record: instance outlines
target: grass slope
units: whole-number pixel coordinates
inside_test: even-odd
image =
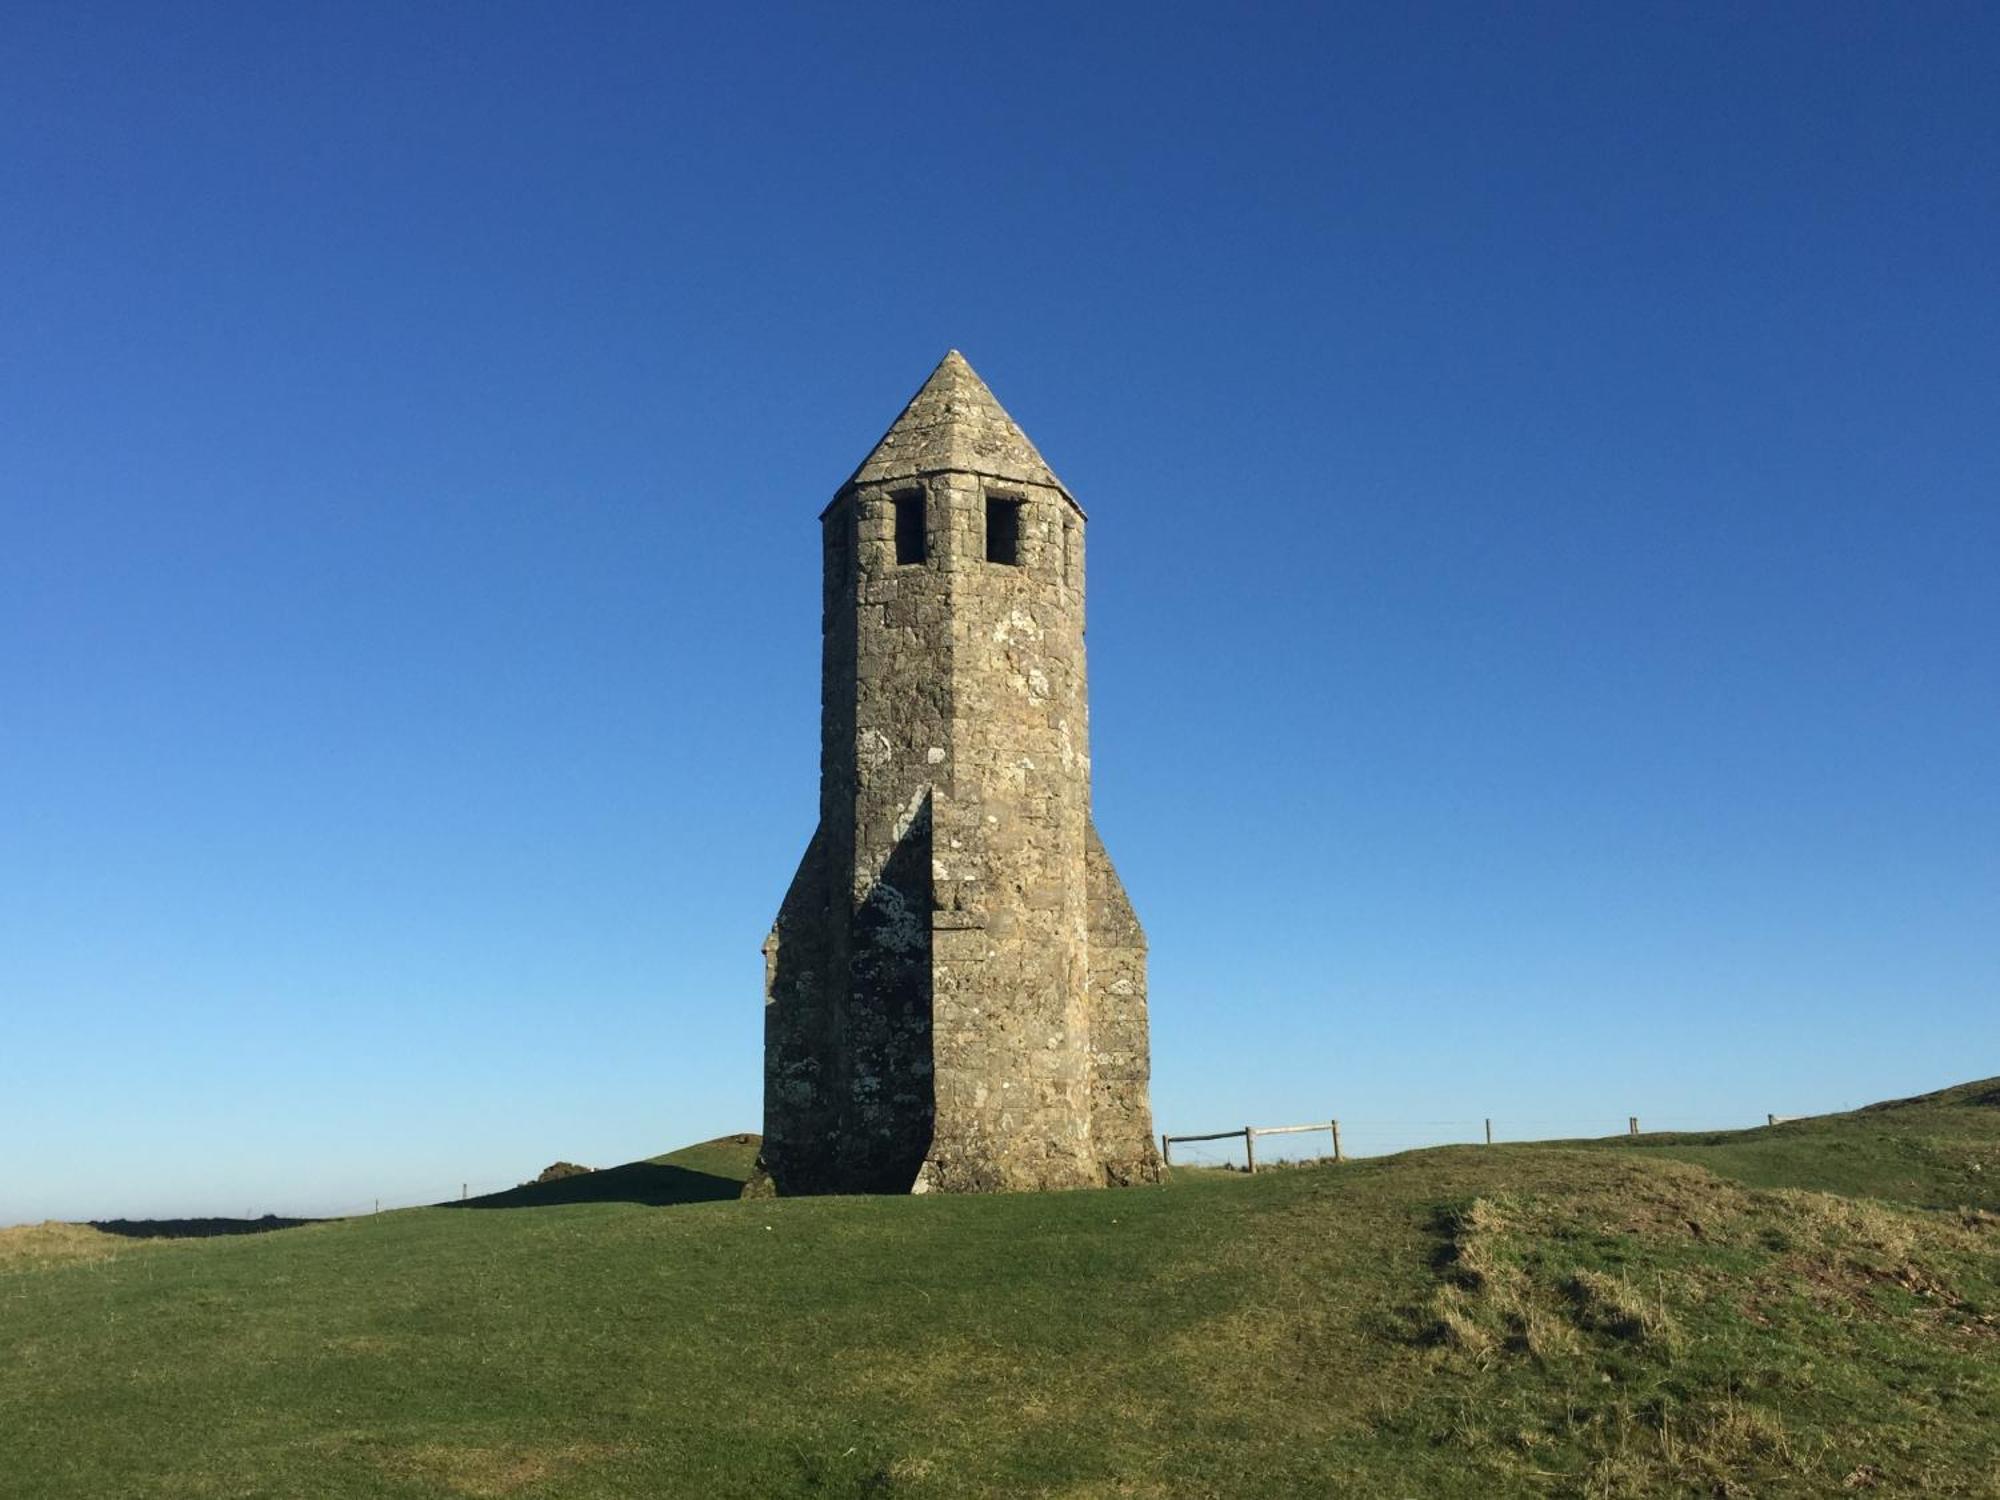
[[[65,1225],[0,1234],[0,1494],[27,1496],[692,1496],[879,1495],[1224,1496],[2000,1494],[2000,1080],[1873,1110],[1738,1134],[1447,1150],[1252,1177],[1183,1171],[1163,1190],[1002,1197],[683,1202],[665,1212],[631,1196],[679,1181],[624,1168],[596,1199],[474,1213],[425,1208],[253,1237],[126,1241]],[[644,1164],[727,1180],[747,1169],[749,1148],[727,1139]]]
[[[437,1206],[455,1208],[524,1208],[595,1202],[620,1202],[653,1206],[736,1199],[756,1160],[759,1137],[748,1134],[721,1137],[654,1158],[546,1182],[531,1182],[512,1189]]]
[[[2000,1212],[2000,1168],[1994,1154],[2000,1147],[2000,1079],[1990,1079],[1907,1099],[1876,1104],[1852,1113],[1790,1120],[1769,1128],[1719,1133],[1661,1133],[1578,1144],[1667,1156],[1703,1165],[1716,1173],[1759,1187],[1799,1187],[1933,1207],[1970,1205]]]

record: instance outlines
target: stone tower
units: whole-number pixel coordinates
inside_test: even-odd
[[[823,513],[822,743],[819,822],[766,944],[765,1172],[779,1193],[1040,1190],[1157,1180],[1159,1166],[1151,1135],[1144,934],[1092,822],[1084,648],[1084,512],[958,352],[950,351]]]

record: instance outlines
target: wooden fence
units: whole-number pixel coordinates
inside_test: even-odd
[[[1241,1138],[1245,1142],[1247,1170],[1253,1174],[1256,1170],[1255,1142],[1258,1137],[1306,1132],[1331,1131],[1333,1146],[1333,1160],[1337,1163],[1343,1160],[1339,1120],[1335,1119],[1327,1122],[1267,1127],[1246,1126],[1238,1130],[1204,1134],[1161,1135],[1162,1166],[1171,1167],[1171,1145],[1176,1142],[1197,1142]]]
[[[1333,1145],[1332,1159],[1336,1164],[1344,1161],[1340,1121],[1332,1118],[1329,1122],[1261,1127],[1246,1126],[1236,1130],[1196,1134],[1161,1134],[1160,1141],[1162,1166],[1172,1167],[1171,1148],[1175,1142],[1188,1143],[1242,1139],[1245,1146],[1247,1170],[1253,1174],[1257,1169],[1255,1142],[1261,1136],[1330,1131]],[[1810,1117],[1767,1113],[1767,1124],[1772,1126]],[[1483,1120],[1485,1145],[1494,1143],[1493,1122],[1490,1117]],[[1636,1137],[1642,1133],[1638,1116],[1630,1116],[1627,1123],[1629,1135]]]

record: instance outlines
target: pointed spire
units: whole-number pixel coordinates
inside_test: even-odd
[[[852,484],[873,484],[935,471],[961,471],[1065,490],[1033,445],[958,350],[948,352],[848,482]]]

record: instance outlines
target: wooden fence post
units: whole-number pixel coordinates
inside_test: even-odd
[[[1485,1119],[1485,1144],[1489,1146],[1493,1143],[1492,1121],[1489,1117]]]
[[[1170,1136],[1162,1132],[1161,1139],[1161,1154],[1163,1167],[1171,1167],[1170,1150]]]
[[[1256,1170],[1254,1143],[1255,1132],[1253,1127],[1246,1126],[1243,1132],[1246,1145],[1246,1151],[1247,1169],[1250,1174],[1254,1174]]]
[[[1338,1119],[1333,1119],[1331,1123],[1334,1162],[1339,1165],[1343,1160],[1340,1126]]]

